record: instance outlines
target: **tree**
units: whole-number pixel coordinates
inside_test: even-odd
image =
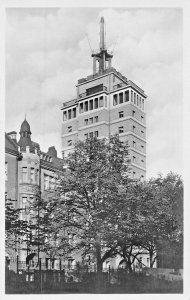
[[[117,243],[117,253],[123,258],[120,263],[126,262],[126,267],[129,272],[132,272],[132,266],[135,260],[140,261],[138,257],[142,252],[141,245],[142,247],[142,231],[141,226],[142,228],[143,219],[141,211],[142,199],[144,190],[143,183],[139,180],[134,180],[124,191],[124,195],[121,200],[117,208],[119,217],[117,224],[117,233],[116,237]]]
[[[141,197],[141,213],[143,221],[141,225],[141,233],[142,247],[146,249],[149,253],[150,257],[150,267],[152,268],[154,263],[157,258],[158,251],[162,248],[165,243],[176,243],[179,238],[180,240],[183,231],[181,219],[182,219],[182,208],[179,215],[179,207],[183,208],[182,207],[183,199],[183,186],[182,181],[179,175],[173,173],[169,173],[165,178],[161,176],[157,178],[151,178],[148,182],[144,183],[144,192]]]
[[[23,241],[30,231],[29,224],[29,222],[25,220],[21,220],[20,216],[21,210],[20,208],[15,208],[14,204],[15,200],[7,198],[5,198],[5,243],[6,249],[11,249],[15,251],[17,251],[19,248],[23,243]]]
[[[117,246],[115,238],[117,230],[116,225],[118,221],[118,213],[117,204],[124,196],[122,189],[130,184],[129,173],[128,146],[119,140],[118,134],[110,138],[110,140],[92,138],[88,139],[84,142],[80,141],[76,144],[73,152],[66,158],[64,162],[67,167],[65,173],[60,182],[60,191],[59,210],[55,210],[55,218],[59,229],[65,230],[69,237],[76,237],[74,243],[70,243],[70,251],[80,251],[84,257],[88,254],[94,255],[98,273],[102,273],[102,264],[107,258],[112,257],[117,254]]]

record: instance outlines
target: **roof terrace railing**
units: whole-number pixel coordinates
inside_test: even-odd
[[[107,91],[108,90],[106,86],[103,86],[103,87],[98,90],[97,90],[90,92],[86,92],[79,94],[79,98],[81,99],[82,98],[96,94],[100,92]]]
[[[73,99],[64,103],[63,104],[63,108],[67,108],[65,107],[71,106],[77,103],[77,99]]]

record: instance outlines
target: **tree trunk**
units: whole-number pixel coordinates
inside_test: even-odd
[[[150,268],[153,268],[154,261],[153,258],[153,253],[154,252],[150,251]]]
[[[96,255],[97,271],[97,279],[96,286],[97,292],[101,293],[101,291],[103,284],[102,268],[101,252],[101,247],[102,246],[98,245],[96,247]]]

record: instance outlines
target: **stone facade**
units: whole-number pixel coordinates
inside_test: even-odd
[[[5,134],[5,188],[6,198],[13,200],[13,204],[15,208],[23,209],[20,212],[20,219],[23,220],[30,218],[30,214],[27,215],[23,212],[27,209],[30,209],[29,206],[32,202],[34,200],[41,195],[41,197],[50,197],[53,193],[56,182],[63,169],[62,159],[58,158],[55,147],[50,147],[47,153],[42,152],[39,145],[31,140],[30,126],[25,119],[21,126],[20,133],[20,139],[17,143],[16,136],[16,132]],[[14,254],[15,258],[18,254],[20,261],[25,261],[28,254],[30,254],[30,249],[26,250],[22,250],[18,247]],[[6,249],[6,251],[12,258],[13,254],[11,249]],[[40,253],[40,257],[44,257],[44,254]]]

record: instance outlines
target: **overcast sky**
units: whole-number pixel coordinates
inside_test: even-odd
[[[114,50],[113,67],[142,88],[148,96],[146,104],[147,122],[147,177],[155,176],[159,173],[165,174],[170,171],[182,174],[182,75],[182,10],[173,8],[132,9],[72,8],[52,8],[46,9],[32,8],[18,9],[8,8],[6,14],[6,132],[14,130],[19,134],[20,126],[26,114],[32,133],[32,140],[39,143],[42,151],[47,151],[49,146],[55,145],[61,157],[61,131],[62,113],[60,109],[62,103],[76,97],[75,85],[79,78],[92,74],[92,61],[90,47],[86,36],[88,36],[92,49],[97,49],[99,45],[99,25],[100,17],[104,16],[106,24],[107,49]]]

